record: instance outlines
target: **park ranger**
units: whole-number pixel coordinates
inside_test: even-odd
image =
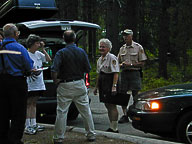
[[[120,74],[119,81],[119,91],[121,91],[121,93],[126,93],[129,91],[133,92],[132,93],[133,99],[138,93],[141,88],[141,72],[143,65],[144,67],[144,62],[147,58],[144,51],[143,47],[139,44],[133,41],[132,39],[133,35],[133,31],[129,29],[125,29],[122,33],[123,38],[125,42],[125,44],[121,47],[118,55],[118,59],[120,66],[120,67],[122,70]],[[127,111],[127,106],[122,106],[122,108],[124,115],[120,118],[119,123],[122,123],[129,122]]]
[[[99,91],[99,96],[100,102],[102,102],[104,103],[106,108],[107,108],[109,120],[110,120],[110,126],[107,130],[107,132],[111,132],[118,133],[118,112],[117,107],[115,104],[111,103],[112,95],[117,92],[116,86],[117,86],[118,75],[119,71],[119,64],[116,56],[110,53],[112,46],[112,44],[109,39],[101,39],[99,42],[99,51],[101,55],[97,62],[97,70],[98,76],[95,90],[94,91],[95,96],[97,93],[97,88]]]

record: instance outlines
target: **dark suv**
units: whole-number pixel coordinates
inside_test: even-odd
[[[18,28],[21,32],[19,42],[25,45],[25,41],[29,34],[36,34],[42,37],[46,44],[46,50],[53,60],[55,53],[60,49],[65,47],[65,43],[63,41],[62,36],[64,31],[68,29],[72,29],[76,32],[77,38],[76,44],[80,44],[80,42],[84,45],[86,38],[84,37],[87,31],[99,29],[100,27],[99,25],[91,23],[79,21],[69,21],[47,20],[36,20],[39,19],[48,19],[56,13],[57,13],[58,9],[56,6],[55,0],[7,0],[0,8],[0,27],[7,23],[17,23]],[[55,120],[56,110],[56,87],[51,79],[50,68],[44,71],[44,77],[47,90],[46,91],[43,97],[38,100],[37,109],[37,118],[39,121],[51,116],[53,116],[53,121]],[[73,102],[70,107],[68,115],[68,119],[73,120],[78,116],[78,112]],[[85,73],[85,80],[88,88],[89,82],[89,75]],[[52,64],[50,62],[44,66],[48,67]]]
[[[68,29],[72,29],[76,32],[77,38],[76,45],[80,41],[85,31],[91,30],[95,30],[100,28],[100,26],[96,24],[86,22],[78,21],[50,21],[40,20],[38,21],[31,21],[19,23],[17,25],[21,33],[19,41],[20,43],[25,44],[26,39],[28,35],[32,33],[38,35],[42,37],[46,44],[46,49],[48,53],[52,58],[53,59],[56,52],[60,49],[65,47],[65,43],[62,38],[63,32]],[[56,97],[56,87],[54,84],[52,78],[51,80],[51,75],[50,68],[46,69],[48,70],[44,70],[44,78],[46,86],[46,93],[45,91],[44,96],[39,98],[37,105],[37,118],[39,122],[43,122],[45,119],[47,123],[49,118],[49,123],[53,123],[55,119],[56,113],[56,104],[57,106]],[[76,119],[79,113],[74,103],[72,103],[69,109],[68,116],[68,120],[72,120]],[[87,87],[89,87],[89,74],[85,74],[85,82]],[[47,63],[49,64],[45,64],[46,67],[50,67],[51,64]]]

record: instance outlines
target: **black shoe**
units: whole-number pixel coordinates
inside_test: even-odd
[[[87,137],[87,141],[92,142],[94,142],[96,140],[96,136],[94,135]]]
[[[128,123],[129,121],[128,116],[124,115],[123,115],[118,122],[119,123]]]
[[[114,131],[113,129],[109,128],[105,131],[108,132],[119,133],[119,131],[118,130]]]
[[[55,143],[53,144],[63,144],[63,139],[56,139],[52,141]]]

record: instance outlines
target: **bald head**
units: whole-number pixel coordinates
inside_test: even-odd
[[[10,23],[8,24],[6,24],[3,28],[3,32],[5,37],[10,37],[14,38],[18,37],[18,33],[17,35],[18,29],[14,24]]]
[[[64,40],[67,44],[75,42],[76,36],[75,32],[72,30],[66,30],[63,35]]]

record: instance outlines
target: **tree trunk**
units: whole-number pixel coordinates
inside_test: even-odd
[[[56,16],[56,18],[62,19],[66,19],[77,20],[78,18],[78,0],[64,0],[66,1],[62,0],[56,0],[56,3],[59,10]]]
[[[83,0],[82,3],[82,11],[83,21],[88,21],[88,16],[87,15],[89,7],[88,2],[89,4],[89,0]],[[89,53],[89,49],[87,43],[87,34],[88,32],[87,31],[83,31],[83,38],[82,36],[83,41],[82,45],[84,50],[86,50],[87,53]]]
[[[126,0],[125,4],[126,2],[123,12],[124,12],[123,15],[122,19],[123,21],[123,30],[126,29],[132,29],[134,34],[133,37],[134,40],[138,40],[137,36],[138,26],[138,21],[139,5],[139,0]]]
[[[139,7],[138,5],[139,9],[139,15],[138,13],[139,16],[137,17],[140,17],[140,21],[138,21],[138,27],[139,35],[138,40],[143,47],[144,40],[143,42],[144,38],[143,35],[144,37],[144,32],[145,26],[144,28],[145,16],[144,10],[145,4],[145,2],[141,0],[139,4],[138,3]]]
[[[118,30],[119,24],[118,26],[119,20],[118,21],[119,13],[119,2],[118,4],[117,0],[108,0],[107,3],[107,9],[106,26],[106,36],[112,43],[113,47],[111,51],[111,53],[115,54],[116,55],[118,54],[119,48],[119,43],[118,45],[119,39],[119,28]]]
[[[167,51],[170,45],[169,44],[169,15],[167,11],[169,7],[169,5],[167,1],[168,0],[162,0],[162,13],[161,11],[159,22],[160,20],[160,29],[159,36],[160,34],[159,41],[159,45],[160,43],[159,48],[159,75],[160,77],[164,77],[166,79],[168,78],[167,73]]]

